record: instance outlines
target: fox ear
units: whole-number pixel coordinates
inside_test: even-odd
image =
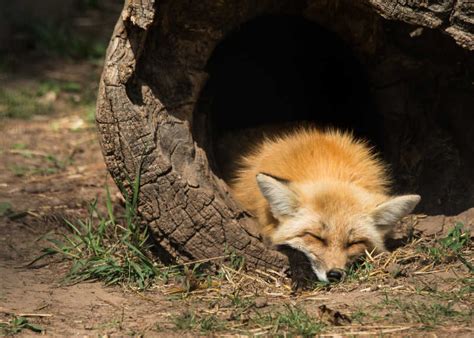
[[[283,216],[287,216],[295,213],[298,204],[296,195],[288,186],[288,182],[284,180],[266,174],[260,173],[256,177],[257,183],[261,192],[268,202],[273,216],[278,219]]]
[[[383,203],[376,207],[372,214],[374,220],[376,225],[382,230],[386,231],[390,230],[393,225],[399,220],[407,215],[412,212],[421,199],[420,195],[405,195],[401,196],[395,197]]]

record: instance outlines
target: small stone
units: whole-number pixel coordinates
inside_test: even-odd
[[[222,308],[229,308],[233,306],[232,301],[229,299],[227,298],[223,300],[219,303],[219,306]]]
[[[259,297],[255,299],[255,307],[258,308],[262,308],[266,306],[267,306],[268,302],[267,298],[263,297]]]
[[[416,226],[416,230],[420,231],[424,236],[432,236],[436,234],[440,233],[443,231],[443,227],[445,223],[445,216],[443,215],[436,215],[438,216],[433,216],[427,217],[419,221],[419,222]]]
[[[58,96],[56,92],[54,91],[49,91],[47,92],[37,100],[39,104],[47,105],[52,103],[56,101]]]
[[[228,312],[224,314],[222,318],[227,321],[232,321],[236,319],[235,313],[232,311],[230,312]]]
[[[34,193],[43,193],[49,191],[51,187],[50,185],[42,184],[32,184],[25,186],[23,189],[24,192],[36,194]]]
[[[397,277],[401,275],[402,273],[402,266],[399,264],[394,262],[394,263],[389,264],[386,269],[387,272],[393,277]]]

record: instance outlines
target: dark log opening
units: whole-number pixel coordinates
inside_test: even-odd
[[[351,1],[296,0],[228,1],[203,0],[198,2],[164,0],[160,1],[130,1],[126,3],[109,45],[99,92],[96,117],[104,157],[112,177],[123,186],[141,170],[139,214],[150,229],[157,246],[165,252],[169,260],[187,261],[218,256],[228,249],[244,255],[249,266],[279,270],[288,267],[288,260],[281,254],[265,247],[254,228],[254,220],[235,203],[226,185],[211,169],[218,136],[233,133],[229,126],[245,127],[269,121],[274,122],[291,120],[286,114],[294,105],[305,114],[318,104],[332,114],[311,114],[311,119],[353,129],[368,137],[382,149],[384,157],[392,165],[397,191],[419,192],[424,198],[419,210],[434,214],[453,214],[474,206],[473,146],[474,139],[469,127],[474,124],[472,87],[474,70],[474,57],[441,34],[448,34],[466,49],[474,50],[472,30],[466,15],[468,8],[452,1],[427,7],[421,0],[405,5],[389,0]],[[313,100],[311,94],[302,94],[296,89],[307,86],[321,98],[328,98],[317,91],[341,86],[341,80],[318,71],[319,63],[302,62],[310,71],[296,75],[288,70],[300,65],[287,66],[282,82],[298,85],[287,86],[289,109],[271,119],[263,114],[254,114],[245,107],[243,116],[238,99],[227,99],[215,109],[212,121],[208,104],[218,88],[212,88],[217,73],[225,79],[225,72],[217,70],[212,55],[232,40],[232,34],[256,25],[266,39],[265,28],[256,19],[265,15],[291,15],[300,17],[297,27],[309,27],[298,32],[296,41],[315,40],[314,47],[310,42],[308,52],[320,60],[322,55],[341,58],[344,67],[349,89],[340,89],[336,98],[353,91],[358,94],[339,101]],[[341,115],[336,119],[331,118],[348,105],[351,111],[362,111],[363,116]],[[239,76],[251,72],[246,63],[234,70]],[[291,49],[282,45],[277,57],[288,56]],[[409,22],[420,26],[387,21],[379,16]],[[248,41],[260,47],[252,32],[247,34]],[[281,106],[269,94],[273,110]],[[341,74],[333,67],[326,67],[332,75]],[[220,110],[234,107],[238,107],[231,114]],[[297,81],[306,76],[319,81]],[[269,107],[268,98],[259,105]],[[359,77],[355,87],[351,79]],[[279,23],[275,29],[284,30]],[[298,120],[306,116],[292,116]]]
[[[424,31],[420,37],[410,38],[413,27],[404,23],[382,22],[378,54],[369,55],[356,49],[337,34],[312,21],[296,16],[272,16],[259,16],[243,24],[220,41],[210,58],[206,68],[209,78],[202,91],[193,116],[194,138],[206,151],[214,172],[226,181],[230,180],[236,159],[258,140],[270,125],[284,125],[299,121],[308,121],[322,127],[330,126],[353,131],[358,136],[369,140],[389,163],[394,179],[393,193],[419,192],[425,197],[418,211],[434,214],[440,213],[457,214],[474,204],[473,179],[469,172],[474,172],[473,152],[461,120],[473,121],[466,111],[473,105],[472,96],[468,95],[471,63],[466,57],[467,53],[447,37],[435,31]],[[453,63],[460,69],[453,71]],[[449,89],[455,82],[457,89]],[[442,47],[442,52],[434,46]]]
[[[245,23],[221,42],[214,51],[206,67],[209,77],[198,103],[195,129],[206,129],[207,133],[197,140],[207,149],[214,171],[226,180],[230,178],[232,164],[243,149],[242,134],[250,128],[263,128],[273,125],[307,121],[321,127],[334,127],[354,131],[356,135],[369,139],[376,145],[380,145],[381,120],[374,110],[366,71],[349,46],[336,34],[311,21],[295,16],[262,16]]]

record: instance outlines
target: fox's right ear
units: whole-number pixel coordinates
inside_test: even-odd
[[[298,203],[296,194],[288,187],[288,182],[284,180],[266,174],[260,173],[256,176],[257,182],[260,190],[268,202],[273,216],[278,219],[284,216],[288,216],[293,214],[296,212]]]
[[[413,211],[413,210],[422,198],[418,195],[405,195],[392,198],[378,206],[375,209],[372,213],[372,216],[378,228],[385,231],[389,231],[395,223]]]

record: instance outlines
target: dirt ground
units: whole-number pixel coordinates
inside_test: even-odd
[[[472,268],[474,257],[472,241],[466,243],[457,251],[431,251],[457,222],[462,222],[470,237],[474,224],[474,208],[456,217],[412,217],[406,220],[415,235],[406,245],[392,253],[369,260],[371,268],[343,283],[331,286],[317,285],[313,290],[293,292],[287,278],[271,271],[246,271],[224,266],[219,267],[220,274],[210,276],[211,282],[191,290],[182,288],[186,278],[176,278],[168,282],[160,281],[144,292],[125,286],[106,286],[98,280],[72,284],[62,283],[72,263],[57,257],[42,260],[28,266],[48,244],[45,234],[69,234],[65,221],[87,218],[89,203],[96,198],[103,202],[106,184],[112,189],[112,201],[119,210],[121,198],[106,171],[97,139],[92,115],[101,63],[89,60],[75,61],[60,59],[16,71],[0,73],[1,89],[21,93],[20,99],[0,101],[0,334],[64,336],[133,335],[193,336],[198,335],[282,335],[286,334],[355,335],[451,335],[468,337],[473,335],[474,278]],[[13,109],[22,117],[1,115],[2,110]],[[14,319],[23,318],[27,321],[14,326]],[[39,334],[33,331],[39,326]]]
[[[140,292],[121,286],[105,286],[100,282],[84,282],[68,286],[61,282],[70,266],[70,262],[57,259],[41,261],[30,267],[24,266],[40,255],[41,248],[47,245],[42,236],[51,232],[67,233],[64,219],[73,220],[86,217],[88,204],[93,198],[104,198],[106,183],[115,188],[107,175],[94,128],[82,106],[70,103],[71,93],[61,89],[51,100],[50,113],[25,119],[5,118],[1,122],[0,200],[5,210],[0,219],[0,322],[8,323],[15,315],[27,318],[28,322],[40,326],[47,335],[126,335],[149,334],[177,335],[201,333],[206,334],[265,334],[286,332],[281,324],[259,318],[264,314],[280,314],[286,305],[303,310],[324,323],[323,334],[399,334],[418,333],[453,334],[460,336],[472,336],[473,277],[467,266],[456,260],[451,260],[435,266],[414,257],[399,269],[406,271],[397,275],[392,272],[398,267],[389,266],[360,281],[347,282],[333,287],[323,287],[295,294],[291,292],[286,280],[267,273],[250,271],[232,276],[211,287],[189,292],[172,292],[177,283],[159,283],[148,291]],[[22,83],[25,87],[53,77],[60,81],[75,81],[83,86],[97,86],[89,80],[100,73],[100,66],[85,63],[66,64],[68,71],[62,79],[56,65],[38,79],[34,78]],[[425,237],[442,236],[457,219],[470,227],[474,221],[472,210],[456,218],[437,217],[418,220],[415,229],[424,231]],[[351,323],[334,319],[339,315],[323,310],[322,305],[352,319]],[[473,264],[472,245],[463,251],[464,258]],[[206,327],[201,321],[212,317],[215,324]],[[117,191],[112,190],[113,201],[119,206]],[[33,331],[24,328],[20,334],[31,335]],[[8,84],[13,88],[19,85],[17,80]],[[241,303],[235,301],[236,292],[240,294]],[[190,318],[195,322],[179,325]],[[243,312],[234,316],[236,310]]]

